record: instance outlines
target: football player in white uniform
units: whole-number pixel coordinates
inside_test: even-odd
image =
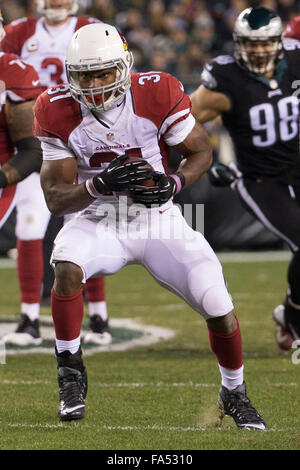
[[[17,201],[17,221],[16,228],[18,255],[17,262],[21,301],[21,319],[16,331],[5,337],[5,341],[14,344],[22,345],[35,344],[41,341],[38,322],[40,307],[40,296],[44,272],[48,275],[50,287],[53,275],[49,269],[49,259],[54,238],[62,224],[63,218],[53,217],[48,228],[50,213],[47,208],[40,185],[39,173],[34,173],[20,184]],[[34,67],[38,73],[44,89],[65,82],[66,76],[64,63],[68,44],[75,31],[88,24],[99,22],[98,19],[74,16],[78,9],[78,2],[74,0],[36,0],[37,11],[42,16],[18,19],[6,27],[6,36],[2,46],[3,51],[13,53],[19,56]],[[90,279],[86,284],[85,295],[89,305],[91,331],[86,336],[85,341],[101,344],[108,344],[113,340],[109,329],[105,296],[104,277]],[[47,236],[52,232],[55,234],[52,238]],[[44,245],[45,259],[43,259],[43,243]],[[48,231],[44,242],[47,226]],[[47,260],[47,251],[49,255]]]
[[[19,197],[19,190],[21,183],[15,185],[33,172],[39,171],[42,161],[42,155],[40,143],[33,135],[32,131],[33,123],[33,104],[41,92],[41,87],[38,76],[34,68],[23,61],[17,55],[0,52],[0,168],[0,229],[6,221]],[[32,340],[39,342],[36,325],[33,324],[34,329],[30,331]],[[1,12],[0,13],[0,42],[5,35]],[[21,316],[21,324],[24,324],[25,318]]]
[[[38,76],[34,68],[14,55],[0,52],[0,228],[4,225],[14,206],[18,192],[16,184],[34,171],[39,171],[42,161],[42,155],[39,141],[32,135],[33,115],[33,106],[36,99],[42,91]],[[0,43],[5,36],[2,14],[0,10]]]
[[[53,87],[41,95],[36,103],[34,133],[41,139],[44,159],[41,171],[41,181],[48,207],[54,214],[62,215],[81,210],[79,215],[65,225],[56,238],[52,258],[55,269],[55,281],[52,293],[52,313],[55,327],[60,401],[58,415],[62,421],[84,418],[87,377],[80,346],[80,329],[83,313],[81,289],[87,278],[96,274],[109,275],[132,263],[143,265],[160,284],[178,295],[206,320],[212,349],[216,355],[222,376],[219,404],[223,412],[232,416],[239,428],[265,430],[266,424],[247,398],[243,374],[243,366],[240,330],[231,299],[226,287],[219,261],[202,234],[191,229],[172,200],[176,193],[202,176],[210,166],[212,157],[208,136],[191,115],[189,97],[185,94],[181,83],[171,75],[162,72],[130,73],[133,60],[124,37],[112,26],[103,23],[85,26],[75,33],[68,48],[66,64],[69,85]],[[171,146],[183,155],[184,160],[177,173],[169,176],[167,166],[168,150]],[[78,185],[72,184],[78,174]]]

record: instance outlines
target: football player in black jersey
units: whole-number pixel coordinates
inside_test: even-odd
[[[293,254],[288,270],[288,279],[289,287],[283,304],[274,309],[273,316],[276,325],[277,343],[282,349],[290,349],[294,340],[300,338],[300,169],[299,142],[299,114],[300,42],[287,40],[282,42],[282,23],[280,17],[272,10],[261,7],[245,9],[236,20],[233,33],[235,47],[233,56],[219,56],[206,65],[201,76],[201,84],[191,97],[193,114],[201,124],[222,115],[223,123],[233,140],[237,163],[235,169],[214,162],[208,173],[212,184],[219,186],[230,185],[235,188],[244,204],[266,227],[288,244]]]

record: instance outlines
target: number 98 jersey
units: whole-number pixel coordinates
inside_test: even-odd
[[[232,56],[219,56],[206,65],[201,76],[201,83],[208,89],[225,94],[231,102],[231,110],[222,114],[224,125],[233,140],[238,165],[244,176],[255,178],[262,177],[275,177],[284,182],[290,184],[300,180],[299,131],[299,102],[296,89],[300,87],[300,42],[285,42],[284,51],[284,57],[277,67],[275,77],[269,78],[256,75],[242,68],[237,64]]]

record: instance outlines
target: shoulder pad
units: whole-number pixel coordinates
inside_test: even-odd
[[[235,60],[232,56],[228,55],[220,55],[213,59],[212,62],[215,62],[220,65],[224,65],[231,64],[235,62]]]
[[[282,42],[284,51],[292,51],[299,50],[300,48],[300,41],[296,39],[290,38],[284,38]]]
[[[88,19],[89,24],[90,23],[102,23],[102,21],[96,18],[90,17]]]
[[[35,31],[36,25],[38,18],[22,18],[14,21],[5,27],[6,35],[1,43],[1,48],[4,52],[13,53],[17,55],[21,55],[21,51],[23,46],[27,39],[33,35]]]
[[[5,83],[5,87],[9,97],[13,101],[33,100],[38,97],[42,90],[38,75],[34,68],[30,65],[23,61],[17,55],[4,53],[0,57],[0,78]]]
[[[69,136],[74,129],[79,125],[82,120],[80,105],[73,99],[69,90],[69,85],[65,84],[63,85],[58,85],[47,90],[39,96],[34,108],[35,119],[34,124],[34,135],[37,137],[59,137],[64,143],[68,143]]]
[[[207,88],[211,89],[215,89],[217,86],[217,81],[213,74],[211,72],[213,68],[210,64],[206,64],[201,74],[200,78],[201,84],[202,84]]]
[[[76,31],[82,27],[93,23],[100,23],[101,21],[95,18],[79,17],[78,16],[77,21],[75,28],[75,32]]]
[[[226,83],[230,88],[230,82],[232,81],[233,75],[236,76],[236,71],[231,70],[235,67],[236,63],[234,58],[229,55],[221,55],[208,62],[205,66],[201,74],[200,78],[200,82],[207,88],[213,90],[219,91],[219,85],[222,87]]]
[[[23,17],[18,19],[17,19],[11,22],[10,25],[12,26],[16,26],[21,23],[24,23],[29,21],[29,18],[27,17]]]
[[[137,73],[131,75],[132,80],[132,84],[131,88],[135,113],[138,115],[149,119],[159,128],[166,117],[182,110],[191,108],[189,99],[185,93],[182,84],[173,76],[164,72],[152,71],[145,73]]]

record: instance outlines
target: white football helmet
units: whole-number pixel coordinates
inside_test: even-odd
[[[68,48],[66,58],[66,67],[67,77],[70,87],[70,92],[75,100],[82,103],[90,109],[101,111],[106,111],[120,102],[131,84],[130,75],[130,70],[133,64],[133,55],[128,49],[127,43],[125,39],[116,28],[108,24],[102,23],[96,23],[82,27],[73,35]],[[90,72],[103,70],[116,67],[116,80],[111,84],[95,88],[81,88],[80,84],[79,75],[82,72]]]
[[[262,7],[246,8],[238,17],[235,23],[233,33],[233,37],[235,44],[234,56],[238,64],[257,74],[264,74],[274,69],[277,62],[283,57],[282,44],[282,32],[283,34],[282,22],[277,13],[267,8]],[[252,54],[252,61],[248,50],[248,53],[245,48],[245,41],[271,41],[273,44],[272,52],[265,53],[266,60],[264,65],[256,64],[253,59],[254,51]]]
[[[76,15],[79,7],[78,0],[71,0],[71,5],[69,9],[65,8],[58,8],[48,7],[49,0],[35,0],[37,12],[41,15],[46,16],[50,21],[57,22],[64,21],[67,17],[72,15]]]
[[[6,34],[5,30],[4,29],[3,22],[3,18],[1,10],[0,11],[0,42],[2,41]]]

